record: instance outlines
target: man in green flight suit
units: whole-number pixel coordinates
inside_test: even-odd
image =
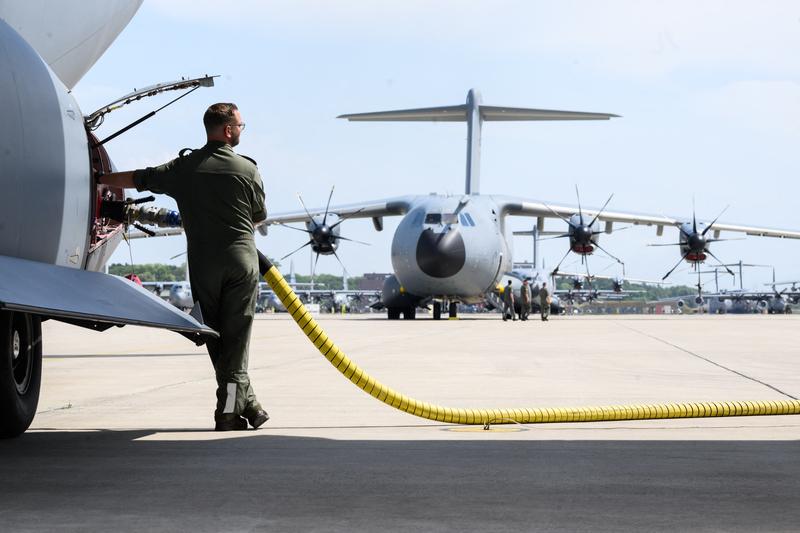
[[[233,103],[218,103],[209,107],[203,118],[207,136],[207,144],[198,150],[182,150],[178,158],[160,166],[133,171],[107,174],[99,179],[100,183],[170,195],[177,202],[186,236],[189,272],[193,297],[199,305],[204,322],[220,334],[219,339],[209,339],[206,344],[216,374],[217,384],[217,401],[215,413],[215,429],[219,431],[245,430],[249,424],[256,429],[268,420],[269,416],[259,403],[251,386],[247,370],[249,341],[257,296],[259,275],[257,254],[254,239],[254,224],[266,219],[265,198],[261,177],[254,161],[233,151],[245,126],[238,108]]]

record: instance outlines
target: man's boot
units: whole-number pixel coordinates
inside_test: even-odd
[[[263,408],[250,406],[244,411],[243,415],[254,429],[258,428],[265,423],[269,419],[269,415]]]
[[[224,414],[222,415],[215,415],[215,431],[239,431],[247,429],[247,420],[236,414]]]

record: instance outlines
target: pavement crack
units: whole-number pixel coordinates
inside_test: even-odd
[[[771,389],[780,394],[794,400],[798,400],[798,398],[788,393],[783,391],[768,383],[726,366],[714,361],[707,357],[682,347],[666,340],[642,331],[622,323],[616,322],[619,326],[669,346],[692,356],[705,361],[713,365],[744,378],[760,384]]]

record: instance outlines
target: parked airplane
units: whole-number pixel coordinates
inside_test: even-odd
[[[645,215],[553,205],[517,197],[481,195],[479,191],[479,170],[481,127],[484,121],[561,120],[606,120],[617,116],[609,114],[488,106],[482,104],[478,91],[471,89],[464,105],[344,115],[339,117],[354,121],[454,121],[467,123],[467,158],[465,191],[463,195],[445,195],[405,196],[318,209],[274,214],[267,219],[266,225],[316,220],[308,245],[315,244],[322,254],[331,253],[339,238],[319,217],[324,213],[336,215],[337,223],[344,218],[371,218],[376,231],[383,230],[383,216],[402,216],[393,238],[390,256],[395,273],[385,281],[382,298],[390,319],[415,317],[415,308],[433,303],[433,318],[440,318],[443,305],[449,304],[450,316],[456,316],[457,302],[474,303],[482,301],[495,290],[503,275],[512,271],[512,245],[506,234],[506,218],[510,216],[536,217],[538,230],[544,230],[544,219],[555,217],[568,221],[571,250],[580,245],[587,254],[596,244],[595,223],[604,222],[606,234],[612,232],[614,223],[656,225],[658,235],[662,235],[664,226],[677,226],[683,236],[687,232],[683,220],[659,215]],[[791,238],[800,238],[800,232],[716,223],[715,219],[707,228],[713,227],[715,239],[720,231],[742,232],[751,235]]]
[[[114,167],[103,143],[92,132],[114,105],[85,117],[70,91],[134,16],[142,0],[89,1],[54,1],[0,2],[0,100],[4,106],[3,127],[0,131],[0,229],[0,421],[0,437],[18,436],[30,426],[38,404],[42,365],[41,320],[55,319],[97,330],[130,324],[163,328],[179,332],[200,343],[217,333],[128,280],[100,272],[122,237],[126,224],[109,219],[108,213],[126,213],[131,210],[122,190],[96,185],[97,173],[112,171]],[[155,91],[211,85],[210,77],[157,86]],[[115,106],[140,98],[144,94],[131,94]]]

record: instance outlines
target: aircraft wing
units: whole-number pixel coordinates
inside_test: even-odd
[[[568,217],[579,212],[578,207],[558,204],[552,204],[534,200],[510,197],[493,196],[500,208],[501,212],[508,215],[549,218]],[[607,223],[607,231],[611,231],[609,224],[616,222],[636,225],[657,226],[659,235],[664,226],[679,226],[683,223],[690,222],[691,218],[680,218],[661,215],[642,214],[604,210],[597,219]],[[714,234],[723,231],[742,233],[753,236],[800,239],[800,231],[768,228],[719,222],[715,222],[713,226]],[[599,210],[591,208],[582,208],[584,216],[594,218]]]
[[[180,333],[201,344],[204,337],[219,337],[216,332],[134,283],[121,277],[0,255],[0,309],[30,313],[102,331],[112,326],[137,325],[166,329]]]
[[[327,212],[335,214],[342,218],[376,218],[386,216],[396,216],[405,214],[409,210],[415,196],[402,196],[393,198],[328,207]],[[282,224],[296,222],[306,222],[310,216],[323,215],[326,211],[325,206],[308,210],[300,210],[269,215],[263,223],[267,225]]]

